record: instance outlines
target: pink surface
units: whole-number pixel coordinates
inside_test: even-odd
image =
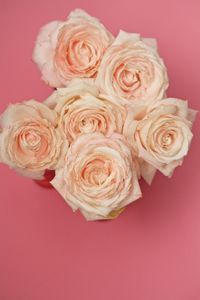
[[[32,181],[19,176],[1,164],[0,167],[0,300],[99,300],[103,299],[150,300],[200,300],[200,142],[199,138],[200,118],[198,117],[194,127],[195,136],[189,156],[185,160],[183,167],[176,170],[174,177],[170,180],[161,175],[157,175],[151,188],[142,182],[143,198],[127,208],[125,212],[115,221],[95,222],[86,222],[80,214],[74,214],[55,191],[43,189]],[[0,31],[1,35],[0,64],[1,87],[0,92],[0,110],[4,110],[8,103],[33,98],[41,100],[50,94],[51,90],[41,81],[36,66],[30,61],[35,38],[40,26],[54,19],[64,19],[72,9],[79,7],[86,9],[91,14],[100,18],[110,31],[116,34],[120,28],[133,32],[139,32],[147,37],[157,37],[160,50],[168,68],[170,81],[169,95],[189,99],[191,107],[200,110],[200,83],[199,79],[200,61],[199,57],[200,49],[200,2],[196,0],[175,1],[115,0],[90,1],[84,0],[29,1],[25,0],[0,0]]]

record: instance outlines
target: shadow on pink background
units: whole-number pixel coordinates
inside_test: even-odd
[[[142,182],[143,198],[130,205],[117,220],[105,222],[86,222],[79,213],[74,214],[55,191],[43,189],[30,180],[21,177],[5,166],[0,165],[0,300],[122,300],[200,300],[200,142],[199,138],[200,122],[198,117],[193,128],[195,135],[190,152],[182,167],[177,169],[172,179],[168,179],[161,175],[157,175],[151,188]],[[167,64],[171,86],[167,95],[188,99],[191,107],[200,110],[200,2],[193,0],[180,1],[110,0],[95,1],[83,0],[30,1],[26,0],[0,0],[0,31],[1,35],[0,58],[0,111],[4,110],[8,103],[33,98],[41,101],[50,94],[51,90],[40,79],[40,74],[31,60],[31,56],[35,38],[40,27],[52,19],[64,19],[72,9],[80,7],[99,18],[112,33],[116,35],[120,28],[126,31],[140,32],[144,37],[157,37],[160,53]]]

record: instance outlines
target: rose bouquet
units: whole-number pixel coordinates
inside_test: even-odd
[[[3,112],[0,118],[0,161],[13,168],[21,174],[36,180],[43,180],[47,173],[52,170],[51,183],[75,212],[78,208],[87,220],[110,219],[117,217],[128,204],[136,200],[142,196],[139,181],[142,177],[150,185],[157,170],[166,176],[171,177],[175,168],[183,163],[183,158],[187,155],[193,135],[191,131],[196,112],[188,107],[187,101],[167,97],[168,79],[166,67],[158,53],[156,39],[143,38],[138,34],[120,31],[116,38],[95,18],[81,10],[72,11],[66,21],[54,21],[44,26],[39,32],[33,53],[33,60],[37,65],[45,82],[56,90],[42,103],[32,100],[11,105]]]

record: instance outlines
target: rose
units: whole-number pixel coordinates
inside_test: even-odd
[[[106,29],[97,19],[90,16],[82,10],[76,10],[71,12],[67,20],[62,22],[60,21],[54,21],[46,25],[41,29],[37,38],[35,48],[33,54],[33,60],[38,66],[46,83],[53,87],[63,87],[67,85],[71,79],[79,77],[95,77],[97,73],[104,52],[113,40],[112,36]]]
[[[64,166],[56,171],[56,175],[51,183],[64,198],[74,211],[79,209],[86,218],[88,220],[107,219],[116,217],[126,205],[141,197],[141,193],[134,164],[132,159],[131,152],[122,135],[114,134],[110,137],[106,137],[99,133],[93,133],[80,136],[73,142],[68,150]]]
[[[63,158],[63,150],[66,151],[67,147],[67,141],[63,142],[62,132],[57,127],[57,114],[43,104],[33,100],[29,100],[22,103],[11,105],[4,111],[0,118],[0,161],[15,169],[23,175],[35,179],[42,179],[46,169],[50,169],[52,170],[59,166]]]
[[[126,110],[118,98],[114,100],[112,100],[107,96],[100,94],[98,89],[96,88],[92,79],[74,79],[67,88],[58,89],[46,100],[46,104],[55,109],[59,116],[58,125],[63,131],[70,143],[80,135],[88,133],[99,132],[108,136],[115,132],[121,133],[123,128],[124,123],[126,116]]]
[[[125,99],[130,103],[140,103],[144,104],[145,102],[150,103],[158,99],[161,99],[164,95],[168,86],[168,81],[166,68],[162,60],[159,56],[156,50],[156,40],[152,39],[142,39],[139,34],[133,34],[120,31],[120,32],[116,39],[106,52],[101,62],[96,80],[97,85],[105,92],[110,95],[114,95]]]
[[[187,102],[182,100],[171,98],[167,99],[160,100],[150,107],[149,106],[145,112],[143,107],[140,111],[135,111],[131,110],[131,106],[125,123],[124,130],[124,134],[137,152],[140,159],[148,163],[148,164],[144,166],[149,168],[149,164],[162,172],[165,176],[171,176],[175,168],[179,165],[181,165],[184,157],[188,152],[192,137],[191,127],[195,116],[195,111],[188,109]],[[146,173],[147,181],[151,182],[154,172],[150,169],[149,179]],[[143,174],[147,171],[144,168]]]

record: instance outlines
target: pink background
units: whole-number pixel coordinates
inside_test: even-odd
[[[86,222],[79,213],[75,215],[55,191],[42,189],[33,182],[17,175],[5,166],[0,167],[0,300],[99,300],[103,299],[150,300],[200,300],[200,144],[199,136],[200,122],[198,117],[194,127],[195,137],[192,144],[190,154],[185,160],[183,167],[176,170],[174,177],[170,180],[159,174],[150,188],[142,182],[143,198],[127,208],[125,212],[115,221],[101,222]],[[120,28],[127,31],[138,32],[147,37],[157,37],[160,51],[168,67],[170,82],[169,96],[181,97],[189,99],[190,106],[200,110],[200,16],[200,0],[165,1],[125,0],[80,1],[76,0],[41,0],[37,1],[19,0],[0,0],[0,34],[1,38],[0,55],[0,74],[1,78],[0,101],[0,110],[3,111],[8,103],[33,98],[42,100],[52,92],[40,79],[39,72],[31,60],[31,56],[35,38],[40,26],[54,19],[64,19],[72,9],[79,7],[86,9],[91,14],[100,18],[110,31],[116,34]]]

